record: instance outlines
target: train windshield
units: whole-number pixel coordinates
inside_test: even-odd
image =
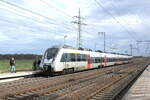
[[[44,57],[48,59],[54,58],[57,54],[58,52],[58,48],[49,48],[45,53]]]

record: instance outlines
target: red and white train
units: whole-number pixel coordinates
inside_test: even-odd
[[[61,46],[55,46],[47,49],[42,57],[41,63],[40,65],[40,69],[44,71],[47,71],[51,73],[56,72],[76,71],[78,71],[88,69],[104,67],[113,65],[118,64],[128,63],[128,62],[132,57],[133,56],[117,54],[105,53],[91,51],[85,50],[79,50],[74,48]]]

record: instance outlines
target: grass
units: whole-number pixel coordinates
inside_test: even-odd
[[[33,61],[35,60],[15,60],[16,64],[16,69],[17,71],[24,70],[31,70],[32,69]],[[0,60],[0,73],[9,72],[10,70],[9,60]]]

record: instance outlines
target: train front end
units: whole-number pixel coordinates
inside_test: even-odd
[[[50,72],[54,72],[55,62],[54,64],[55,60],[55,59],[58,53],[59,49],[60,48],[48,48],[45,52],[43,56],[41,61],[40,68],[42,71]]]

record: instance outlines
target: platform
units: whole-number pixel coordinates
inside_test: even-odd
[[[124,100],[150,100],[150,65],[149,65],[139,78],[137,80],[129,90],[126,95],[121,99]]]
[[[23,72],[10,73],[6,73],[0,74],[0,80],[3,79],[12,78],[17,77],[21,77],[35,74],[39,72],[40,71],[21,71]]]

